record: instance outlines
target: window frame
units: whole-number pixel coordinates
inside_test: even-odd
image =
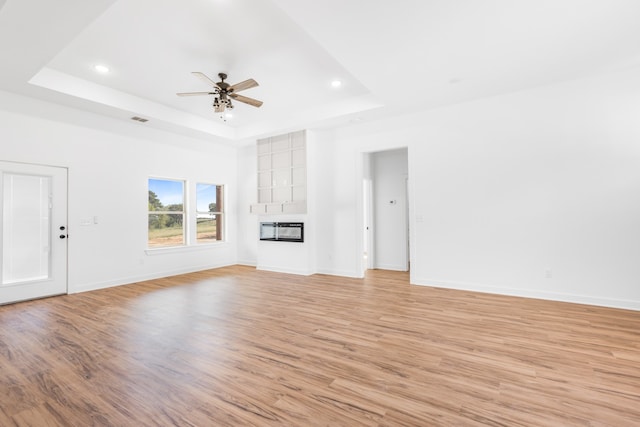
[[[225,207],[226,203],[225,198],[225,184],[217,184],[210,182],[196,181],[194,195],[195,201],[194,206],[195,206],[193,218],[194,217],[193,223],[195,232],[194,235],[194,245],[202,245],[215,244],[223,242],[226,240],[226,228]],[[216,235],[221,237],[211,240],[199,241],[198,236],[197,223],[199,214],[214,215],[216,216]],[[216,187],[216,206],[217,210],[215,212],[209,211],[202,211],[198,210],[198,185],[204,185]],[[218,192],[220,193],[218,198]]]
[[[188,246],[188,205],[187,201],[188,197],[188,184],[187,180],[174,178],[169,178],[153,176],[149,176],[147,179],[147,241],[146,246],[147,250],[158,250],[179,248]],[[149,233],[150,229],[150,215],[176,215],[178,214],[182,216],[182,243],[178,244],[157,246],[151,246]],[[182,187],[182,211],[162,210],[149,210],[148,196],[151,191],[150,180],[174,182],[180,183]]]
[[[171,178],[155,176],[147,176],[147,219],[146,246],[145,253],[150,254],[164,252],[191,250],[226,243],[226,184],[216,184],[211,181],[192,180],[177,178]],[[150,215],[171,215],[178,214],[182,215],[182,244],[150,246]],[[182,211],[158,210],[150,210],[148,197],[151,190],[150,180],[176,182],[182,184]],[[199,211],[197,206],[198,198],[198,185],[214,186],[216,190],[216,211]],[[216,225],[216,239],[198,240],[198,214],[215,215]]]

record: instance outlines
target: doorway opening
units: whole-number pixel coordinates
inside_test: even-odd
[[[409,272],[410,268],[410,256],[409,203],[408,148],[400,148],[391,150],[363,153],[362,196],[363,205],[362,262],[363,275],[367,270],[374,269]]]

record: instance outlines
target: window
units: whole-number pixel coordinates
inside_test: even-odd
[[[196,183],[196,239],[197,243],[205,243],[223,240],[223,186],[219,185],[200,183]]]
[[[195,186],[185,181],[166,179],[148,178],[148,248],[152,249],[218,242],[224,239],[223,207],[224,199],[223,186],[207,183],[196,183]]]
[[[155,248],[185,245],[185,240],[184,181],[158,179],[150,178],[148,181],[148,248]]]

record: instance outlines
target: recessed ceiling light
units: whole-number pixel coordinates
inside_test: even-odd
[[[341,81],[336,79],[331,82],[331,86],[334,88],[337,88],[341,86],[342,84],[342,82]]]
[[[110,70],[107,66],[100,64],[94,66],[94,70],[98,72],[98,73],[105,74],[109,72]]]

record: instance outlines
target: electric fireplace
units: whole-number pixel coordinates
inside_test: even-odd
[[[296,222],[262,222],[260,225],[260,240],[268,241],[304,242],[304,223]]]

